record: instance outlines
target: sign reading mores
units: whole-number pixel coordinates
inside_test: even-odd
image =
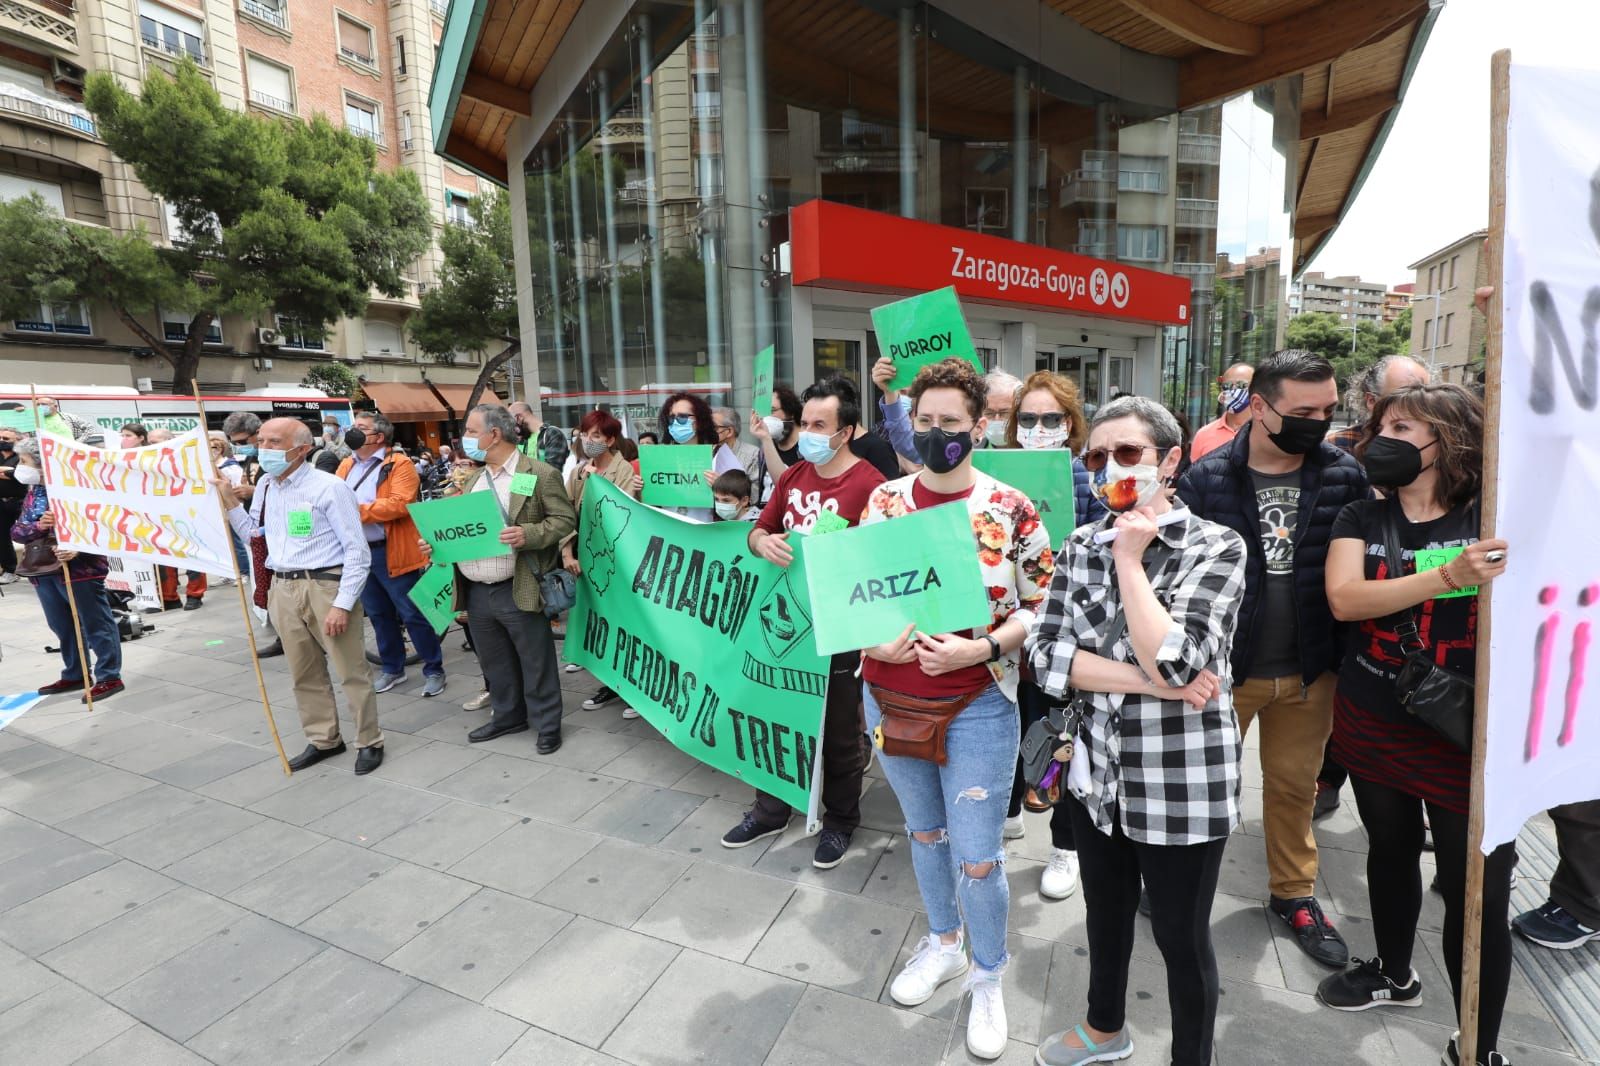
[[[437,500],[408,504],[408,510],[421,536],[432,547],[432,562],[441,564],[477,560],[511,553],[511,549],[498,539],[505,524],[496,496],[491,489]]]
[[[582,573],[568,627],[566,658],[589,669],[682,751],[802,809],[811,809],[819,727],[828,677],[828,661],[815,652],[802,560],[785,571],[747,552],[747,523],[694,524],[660,514],[628,497],[604,479],[591,479],[583,497],[578,550]]]

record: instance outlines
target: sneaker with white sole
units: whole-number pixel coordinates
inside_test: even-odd
[[[1008,1037],[1008,1024],[1002,996],[1001,973],[973,966],[965,983],[965,990],[971,993],[971,998],[966,1035],[966,1045],[970,1054],[978,1059],[990,1060],[998,1058],[1006,1049]]]
[[[593,695],[583,701],[581,705],[584,710],[596,710],[617,699],[619,695],[608,686],[601,686]]]
[[[1007,817],[1003,824],[1003,839],[1007,840],[1022,839],[1025,835],[1026,829],[1023,817],[1019,815],[1012,817]]]
[[[1079,877],[1079,861],[1075,851],[1053,847],[1051,857],[1041,876],[1040,891],[1041,895],[1049,899],[1065,899],[1074,893],[1078,885]]]
[[[566,663],[563,669],[565,673],[574,673],[582,671],[584,668],[576,663]]]
[[[395,674],[385,672],[380,674],[373,685],[375,693],[386,693],[406,681],[406,675],[403,671]]]
[[[0,585],[8,585],[15,582],[19,579],[16,574],[11,572],[0,573]]]
[[[1127,1028],[1097,1044],[1090,1039],[1083,1025],[1079,1024],[1070,1030],[1052,1035],[1039,1045],[1034,1059],[1036,1066],[1081,1066],[1085,1064],[1118,1061],[1128,1058],[1133,1054],[1134,1044]],[[1066,1037],[1074,1034],[1080,1043],[1076,1046],[1066,1043]]]
[[[1545,947],[1560,950],[1575,949],[1600,936],[1600,931],[1585,925],[1558,904],[1548,901],[1539,907],[1516,916],[1511,922],[1512,928],[1527,940]]]
[[[930,934],[923,937],[906,965],[890,985],[890,997],[898,1004],[909,1007],[917,1006],[927,1001],[942,984],[965,973],[969,966],[962,939],[951,945],[942,944],[937,936]]]
[[[633,706],[624,705],[620,716],[625,720],[631,720],[640,718],[640,714]]]
[[[1458,1029],[1454,1033],[1441,1058],[1441,1066],[1461,1066],[1459,1046],[1460,1033]],[[1486,1059],[1480,1059],[1480,1066],[1512,1066],[1504,1055],[1497,1051],[1489,1051]]]
[[[1407,984],[1399,985],[1383,974],[1381,959],[1364,960],[1355,958],[1348,969],[1327,978],[1320,983],[1316,995],[1324,1004],[1338,1010],[1353,1012],[1381,1006],[1417,1007],[1422,1004],[1422,986],[1416,971],[1411,969]]]

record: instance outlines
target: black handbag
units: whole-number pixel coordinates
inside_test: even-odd
[[[1413,608],[1408,607],[1392,616],[1403,653],[1402,665],[1394,681],[1396,696],[1407,712],[1464,751],[1471,751],[1475,708],[1475,680],[1439,664],[1421,638]],[[1389,577],[1402,577],[1403,565],[1395,512],[1401,504],[1391,496],[1384,514],[1386,566]]]

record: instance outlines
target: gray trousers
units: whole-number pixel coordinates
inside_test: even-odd
[[[1550,899],[1566,910],[1582,924],[1591,928],[1600,928],[1600,799],[1551,808],[1548,813],[1555,826],[1558,844],[1559,864],[1550,884]]]
[[[519,610],[513,599],[511,580],[489,585],[464,579],[466,591],[466,605],[470,635],[488,685],[494,722],[527,722],[538,735],[560,735],[562,700],[555,643],[548,618],[543,613]]]

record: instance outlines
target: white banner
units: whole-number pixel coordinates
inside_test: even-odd
[[[106,450],[89,447],[48,433],[39,434],[41,462],[60,547],[228,577],[235,573],[228,527],[209,482],[210,468],[207,438],[198,427],[163,443],[132,450]]]
[[[1600,306],[1600,72],[1512,67],[1506,189],[1507,203],[1503,288],[1505,313],[1500,424],[1497,533],[1510,543],[1508,571],[1491,588],[1493,618],[1486,779],[1485,851],[1514,838],[1528,818],[1555,805],[1600,797],[1600,677],[1593,677],[1594,628],[1600,617],[1600,371],[1596,329]]]

